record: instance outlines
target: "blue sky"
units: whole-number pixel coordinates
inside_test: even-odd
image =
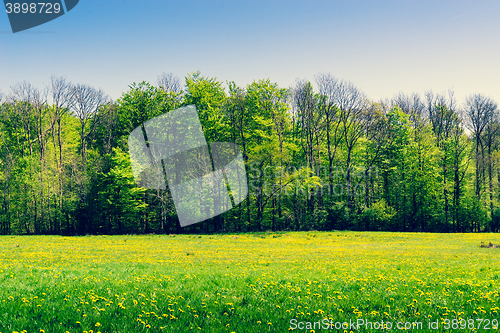
[[[178,1],[154,0],[80,0],[79,4],[70,12],[55,20],[24,32],[12,34],[5,11],[0,11],[0,89],[5,95],[15,83],[26,80],[39,87],[48,84],[51,75],[62,76],[75,83],[83,83],[102,88],[114,99],[118,98],[132,82],[148,81],[154,83],[161,72],[172,72],[181,78],[196,70],[222,81],[231,80],[242,86],[259,79],[269,78],[284,87],[290,86],[297,78],[313,80],[318,72],[329,72],[339,78],[350,80],[374,100],[393,97],[398,92],[410,93],[427,91],[442,92],[452,88],[460,102],[471,93],[482,93],[500,102],[500,1],[399,0],[395,1],[243,0],[182,0]]]

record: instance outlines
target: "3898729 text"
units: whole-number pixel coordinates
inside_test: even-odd
[[[28,3],[5,3],[7,15],[12,13],[17,14],[53,14],[53,13],[57,14],[61,11],[61,7],[60,3],[54,2],[56,3],[47,2],[41,3],[33,2]]]

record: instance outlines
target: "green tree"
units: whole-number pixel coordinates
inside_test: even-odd
[[[144,201],[144,193],[146,189],[136,186],[128,154],[124,152],[119,148],[113,148],[111,160],[111,166],[108,172],[100,172],[97,181],[99,191],[95,203],[99,208],[99,224],[97,230],[100,233],[136,233],[141,231],[140,226],[137,222],[140,216],[148,206]]]

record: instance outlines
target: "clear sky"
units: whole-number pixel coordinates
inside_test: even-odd
[[[48,84],[51,75],[62,76],[75,83],[83,83],[102,88],[114,99],[118,98],[132,82],[148,81],[154,83],[161,72],[172,72],[182,79],[190,72],[200,70],[203,75],[233,81],[242,86],[259,79],[269,78],[284,87],[290,86],[297,78],[313,80],[318,72],[329,72],[338,78],[350,80],[374,100],[389,98],[400,92],[408,93],[428,91],[443,92],[452,88],[460,102],[471,93],[483,93],[500,102],[500,1],[400,0],[388,1],[366,0],[324,1],[316,0],[219,0],[215,1],[203,0],[82,0],[72,11],[53,21],[26,31],[12,34],[4,8],[0,11],[0,89],[5,95],[15,83],[26,80],[39,87]]]

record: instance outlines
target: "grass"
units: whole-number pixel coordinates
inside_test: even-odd
[[[322,330],[313,324],[326,318],[334,324],[360,320],[394,325],[422,325],[422,332],[470,331],[481,323],[480,331],[489,325],[487,332],[498,331],[500,295],[500,248],[480,247],[480,244],[500,244],[500,234],[434,234],[334,232],[303,232],[283,234],[193,235],[99,236],[75,237],[45,236],[0,236],[0,332],[102,332],[284,332],[294,327],[298,332],[344,332],[344,329]],[[345,332],[377,332],[365,325]],[[438,324],[437,329],[429,330],[429,323]]]

